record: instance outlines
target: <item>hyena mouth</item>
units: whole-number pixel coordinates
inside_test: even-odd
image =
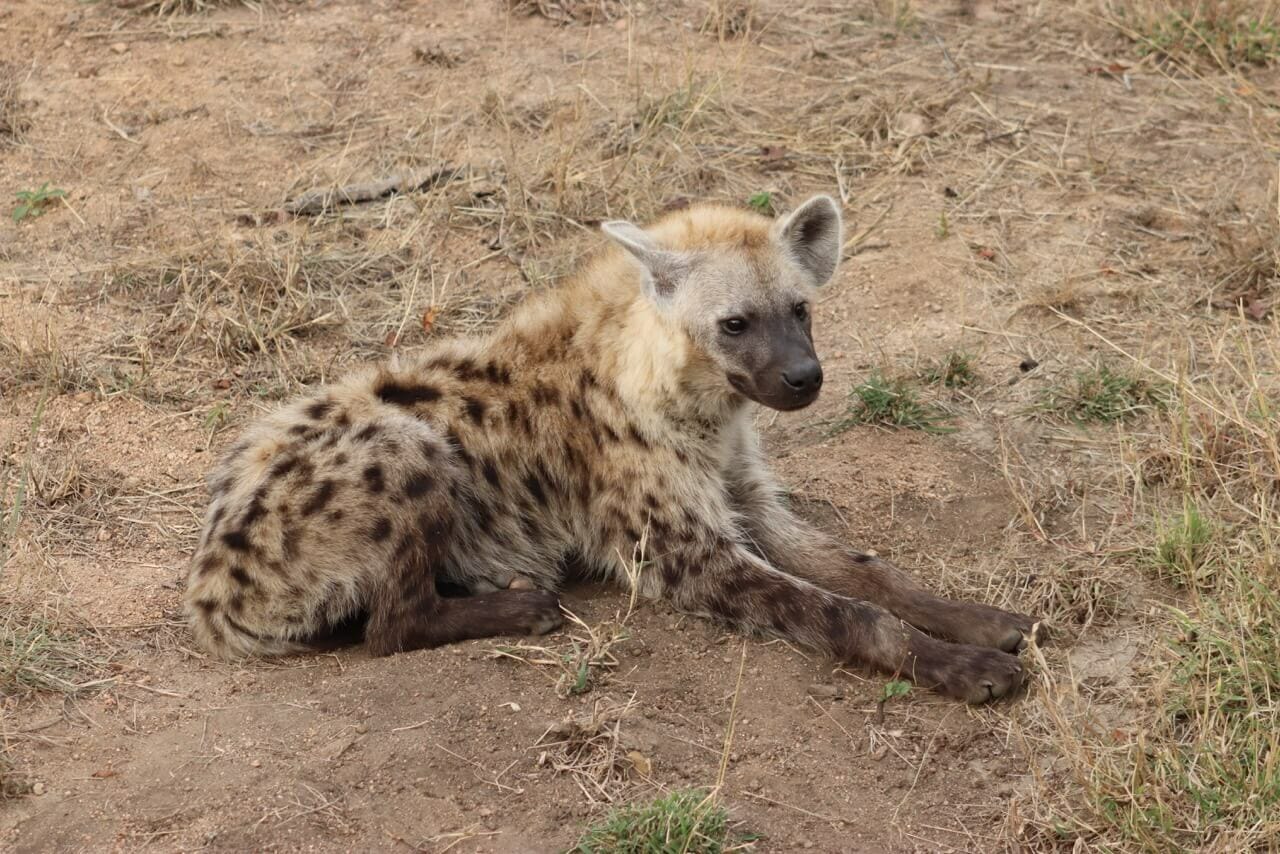
[[[735,373],[727,374],[728,383],[738,392],[754,402],[775,410],[787,412],[799,410],[809,406],[819,397],[820,385],[803,391],[796,391],[792,389],[779,390],[774,392],[761,392],[747,375]]]

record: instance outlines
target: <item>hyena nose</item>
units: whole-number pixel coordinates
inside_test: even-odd
[[[798,392],[816,391],[821,387],[823,380],[823,374],[821,366],[816,360],[810,360],[799,365],[791,367],[783,372],[782,377],[785,384],[791,389]]]

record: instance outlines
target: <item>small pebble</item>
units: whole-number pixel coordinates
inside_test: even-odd
[[[46,790],[45,784],[42,782],[35,782],[32,786],[32,793],[36,795],[43,795]]]
[[[110,48],[114,53],[121,54],[126,53],[129,49],[128,45],[123,42],[116,42],[111,45]]]
[[[837,699],[843,697],[844,693],[842,686],[831,684],[814,683],[808,686],[807,692],[810,696],[817,697]]]
[[[262,764],[261,760],[254,758],[250,763],[251,767],[256,768],[260,768]]]

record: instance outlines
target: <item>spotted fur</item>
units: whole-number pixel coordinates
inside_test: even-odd
[[[188,579],[187,604],[194,632],[202,647],[223,658],[291,653],[361,632],[372,652],[383,654],[496,634],[550,631],[561,623],[556,594],[569,555],[599,575],[622,583],[643,541],[639,592],[749,630],[781,635],[840,659],[901,673],[965,700],[979,701],[1011,691],[1022,677],[1015,653],[1034,621],[996,609],[938,599],[887,563],[846,548],[795,517],[780,501],[752,428],[751,401],[782,409],[808,405],[822,382],[804,306],[834,271],[840,248],[840,216],[832,200],[819,196],[779,222],[728,207],[698,206],[669,216],[645,230],[624,222],[604,227],[619,246],[601,254],[564,287],[529,299],[490,336],[436,342],[410,364],[369,368],[298,400],[255,424],[230,448],[210,476],[212,499]],[[438,581],[467,589],[471,596],[442,598]]]

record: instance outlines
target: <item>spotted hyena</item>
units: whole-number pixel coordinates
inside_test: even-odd
[[[779,221],[723,206],[695,206],[645,227],[611,221],[602,227],[614,244],[561,288],[529,299],[489,337],[440,341],[409,364],[371,368],[297,400],[251,427],[218,464],[208,480],[212,498],[188,582],[187,600],[193,631],[204,648],[221,657],[282,654],[361,636],[374,654],[387,654],[477,637],[550,631],[562,623],[556,594],[567,559],[620,582],[641,540],[640,593],[748,630],[776,634],[843,660],[893,672],[973,703],[1015,690],[1023,678],[1017,654],[1036,621],[990,606],[939,599],[882,559],[848,548],[791,514],[768,470],[752,422],[755,403],[777,410],[797,410],[815,401],[824,380],[811,335],[811,306],[816,290],[833,276],[841,250],[840,210],[829,197],[816,196]],[[443,581],[472,595],[441,597],[436,584]]]

